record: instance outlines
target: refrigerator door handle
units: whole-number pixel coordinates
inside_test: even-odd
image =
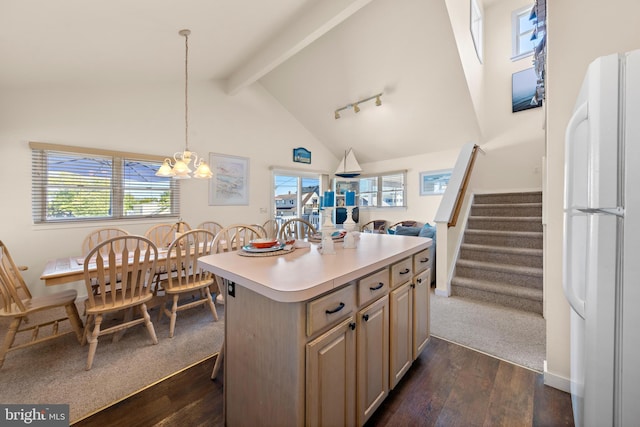
[[[573,182],[574,176],[573,163],[575,162],[570,161],[572,157],[572,149],[574,141],[574,137],[576,130],[580,124],[588,119],[588,103],[586,102],[578,107],[570,119],[567,128],[565,136],[565,192],[564,196],[565,204],[564,209],[571,209],[572,200],[571,196],[574,191],[574,184]]]
[[[562,284],[564,293],[570,305],[573,309],[581,318],[585,319],[585,301],[578,296],[575,290],[574,281],[571,268],[570,267],[573,255],[572,246],[572,239],[569,237],[573,235],[572,216],[570,212],[565,212],[564,217],[565,236],[563,240],[563,253],[564,257],[563,278]]]

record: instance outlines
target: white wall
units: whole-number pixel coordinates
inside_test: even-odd
[[[547,2],[549,29],[548,33],[547,128],[547,140],[546,144],[547,162],[546,166],[548,185],[545,202],[548,215],[545,240],[545,252],[546,262],[544,276],[546,291],[547,335],[547,371],[545,375],[545,382],[559,378],[569,378],[570,373],[569,356],[569,308],[561,289],[562,278],[563,192],[564,157],[564,133],[588,64],[598,56],[619,52],[640,49],[640,32],[637,27],[640,14],[640,3],[636,0],[613,0],[606,3],[596,0],[571,0],[555,1],[551,0]]]
[[[3,199],[0,214],[0,238],[9,248],[17,263],[30,266],[24,274],[34,294],[43,294],[49,291],[39,277],[47,260],[58,257],[78,255],[83,238],[90,229],[106,226],[105,222],[86,225],[41,226],[32,224],[31,209],[31,153],[27,142],[35,141],[154,154],[169,155],[184,148],[184,93],[180,82],[159,86],[136,82],[127,87],[110,85],[90,87],[60,86],[7,90],[0,96],[0,155],[5,161],[0,173],[0,193]],[[214,220],[226,225],[239,222],[260,223],[267,219],[268,213],[260,213],[260,208],[269,208],[272,199],[270,183],[272,165],[308,170],[333,171],[338,161],[325,147],[312,136],[259,85],[253,85],[234,97],[227,96],[217,82],[190,82],[189,107],[190,148],[200,154],[212,152],[250,157],[250,206],[208,206],[208,182],[194,179],[181,182],[181,210],[183,219],[194,226],[204,220]],[[312,165],[292,163],[292,149],[301,146],[312,151]],[[140,235],[154,222],[123,221],[115,224]],[[77,283],[70,286],[84,292],[84,284]]]
[[[465,76],[466,81],[473,104],[481,132],[485,132],[483,121],[482,100],[483,78],[484,68],[482,63],[477,56],[473,40],[470,31],[470,0],[446,0],[445,2],[456,44]],[[478,4],[482,8],[482,0],[478,0]],[[487,43],[482,43],[485,48]]]

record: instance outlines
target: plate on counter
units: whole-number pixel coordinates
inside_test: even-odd
[[[282,243],[274,246],[263,248],[258,248],[251,245],[246,245],[242,247],[242,250],[246,252],[252,253],[256,253],[271,252],[282,250],[285,246],[286,245]]]

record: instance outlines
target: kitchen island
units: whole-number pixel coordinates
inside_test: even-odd
[[[308,425],[362,425],[396,384],[425,346],[429,336],[430,238],[362,233],[356,249],[344,249],[336,242],[336,254],[322,255],[315,244],[279,256],[247,257],[231,252],[212,255],[200,259],[202,267],[230,281],[225,296],[225,344],[224,373],[225,421],[228,426],[253,425],[295,426]]]

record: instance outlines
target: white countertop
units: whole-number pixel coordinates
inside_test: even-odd
[[[299,248],[284,255],[261,257],[246,257],[234,252],[221,253],[203,257],[198,261],[201,267],[271,299],[281,302],[298,302],[305,301],[392,264],[432,245],[432,239],[420,237],[361,233],[357,249],[344,249],[341,243],[334,243],[336,254],[324,255],[318,251],[318,245],[312,243],[310,248]]]

